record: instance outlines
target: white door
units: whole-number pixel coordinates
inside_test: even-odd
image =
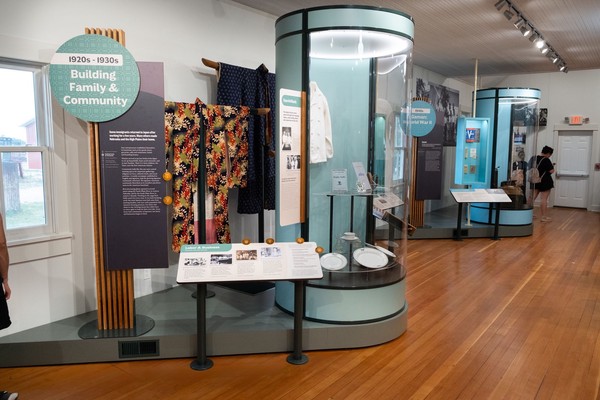
[[[587,208],[589,172],[592,141],[592,132],[561,131],[558,135],[558,149],[554,153],[556,165],[555,168],[555,197],[554,205],[559,206],[577,208]]]

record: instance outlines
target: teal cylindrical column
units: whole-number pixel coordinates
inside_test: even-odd
[[[276,93],[279,100],[276,113],[277,175],[276,241],[293,241],[300,236],[325,248],[324,280],[307,282],[305,317],[312,320],[343,324],[393,320],[398,337],[406,326],[405,277],[406,257],[406,225],[401,224],[408,219],[408,188],[410,145],[407,111],[411,100],[412,60],[414,21],[409,15],[395,10],[363,6],[325,6],[300,10],[284,15],[276,21]],[[362,243],[383,245],[394,252],[382,258],[374,246],[360,254],[374,254],[383,264],[366,266],[354,260],[352,254],[336,254],[333,244],[336,239],[351,230]],[[293,313],[293,284],[279,281],[276,286],[276,302],[280,308]],[[396,217],[394,226],[382,216],[374,217],[374,205],[393,204],[385,210]],[[305,219],[301,220],[296,212],[301,205],[306,207]],[[305,118],[305,132],[299,132],[297,118]],[[295,106],[298,98],[305,100],[300,111]]]
[[[530,161],[537,153],[537,139],[539,127],[539,103],[541,96],[541,90],[534,88],[512,88],[508,87],[483,89],[476,92],[476,116],[490,118],[493,136],[492,167],[494,174],[492,178],[492,187],[503,187],[513,202],[504,204],[500,212],[500,225],[517,225],[522,226],[531,225],[533,216],[532,191],[531,185],[527,182],[528,172],[532,166]],[[471,217],[474,222],[487,223],[493,223],[496,213],[487,205],[476,204],[471,207]]]

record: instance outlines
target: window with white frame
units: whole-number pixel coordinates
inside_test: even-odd
[[[403,122],[404,118],[399,114],[395,114],[394,142],[393,161],[393,170],[392,179],[393,185],[395,185],[403,183],[404,177],[404,171],[406,159],[408,158],[407,154],[407,136],[403,127]]]
[[[51,114],[47,74],[41,65],[11,60],[0,59],[0,167],[1,174],[0,185],[0,211],[4,217],[8,240],[34,237],[52,232],[52,217],[50,197],[50,154],[51,137],[50,126]]]

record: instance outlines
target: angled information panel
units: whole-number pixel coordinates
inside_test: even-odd
[[[315,242],[305,242],[300,244],[293,242],[276,243],[270,244],[262,243],[240,244],[209,244],[187,245],[182,246],[179,259],[177,279],[177,283],[221,282],[238,281],[273,280],[296,280],[321,279],[323,274]]]
[[[498,203],[511,202],[510,198],[503,189],[449,189],[452,195],[457,203]]]

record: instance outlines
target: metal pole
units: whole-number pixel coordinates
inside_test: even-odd
[[[190,365],[191,368],[195,370],[205,370],[210,369],[213,365],[212,360],[208,359],[206,353],[206,307],[207,285],[206,283],[197,283],[197,297],[196,295],[197,302],[197,358]]]
[[[308,362],[308,357],[302,354],[302,325],[304,310],[304,280],[299,280],[294,282],[294,332],[293,354],[291,354],[287,357],[287,361],[292,364],[301,365]]]

